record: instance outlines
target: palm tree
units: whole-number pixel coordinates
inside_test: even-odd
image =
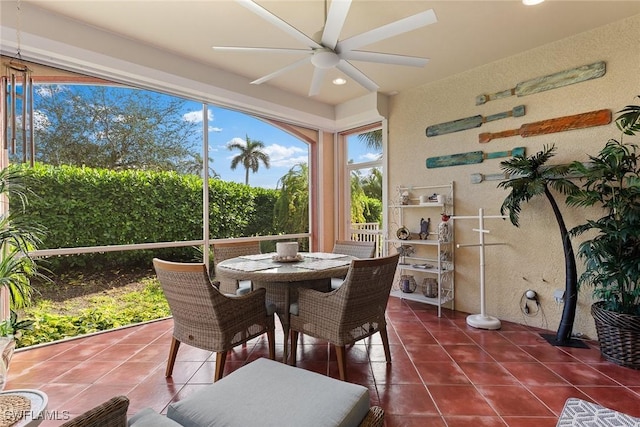
[[[518,155],[509,160],[501,162],[501,168],[513,178],[498,183],[498,187],[510,189],[511,193],[506,197],[501,207],[501,214],[508,212],[510,220],[514,226],[519,226],[519,217],[522,203],[527,202],[538,195],[544,195],[550,203],[560,230],[563,247],[565,263],[565,303],[560,324],[553,344],[562,345],[570,345],[577,304],[577,294],[578,288],[576,262],[569,234],[558,206],[549,188],[551,188],[563,194],[572,194],[578,189],[576,185],[564,177],[570,172],[569,165],[544,166],[546,162],[555,155],[555,146],[552,145],[529,157]]]
[[[357,135],[358,139],[362,142],[369,148],[378,150],[382,150],[382,129],[377,129],[372,131],[364,133]]]
[[[238,149],[240,153],[232,159],[231,165],[231,169],[235,170],[238,165],[242,164],[245,169],[245,184],[249,185],[249,173],[250,169],[254,174],[258,171],[261,161],[267,169],[270,167],[270,157],[262,150],[265,146],[262,141],[252,140],[246,134],[246,143],[238,142],[229,143],[227,147],[230,150]]]

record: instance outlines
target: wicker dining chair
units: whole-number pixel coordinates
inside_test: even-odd
[[[184,343],[201,349],[216,352],[216,362],[214,382],[222,377],[227,354],[229,350],[253,338],[267,333],[269,357],[275,359],[274,308],[265,306],[265,289],[258,289],[242,296],[227,296],[220,292],[210,281],[205,263],[179,263],[166,261],[155,258],[153,262],[156,273],[170,307],[173,317],[173,334],[165,375],[171,377],[180,343]]]
[[[60,425],[62,427],[127,427],[127,412],[130,401],[125,395],[119,396],[115,396],[104,402],[69,420]]]
[[[387,304],[398,262],[399,254],[392,256],[352,261],[344,283],[339,289],[326,293],[310,289],[300,289],[297,303],[292,304],[290,317],[291,339],[291,362],[295,367],[297,342],[299,333],[327,341],[335,346],[340,378],[346,382],[346,358],[345,347],[378,332],[380,333],[387,363],[391,363],[391,359],[385,314]]]
[[[365,242],[341,240],[337,240],[335,241],[332,253],[348,255],[361,259],[373,258],[375,255],[376,246],[375,242]],[[331,278],[331,286],[332,290],[337,289],[344,282],[344,277]]]
[[[222,242],[213,244],[213,258],[214,266],[225,260],[245,255],[255,255],[261,253],[260,245],[260,241],[241,241],[239,242]],[[247,280],[243,280],[239,281],[234,279],[215,277],[215,283],[221,292],[228,294],[235,294],[242,295],[252,291],[252,286],[251,281]]]

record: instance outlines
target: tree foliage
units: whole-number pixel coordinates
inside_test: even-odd
[[[189,161],[197,160],[197,153],[193,151],[191,138],[199,128],[195,123],[183,119],[182,114],[184,103],[182,99],[134,89],[103,86],[87,86],[80,89],[69,86],[40,87],[39,94],[41,99],[37,106],[36,145],[36,159],[46,164],[84,166],[116,170],[133,169],[160,170],[190,171]]]
[[[238,150],[241,152],[233,158],[230,166],[232,170],[236,169],[238,165],[242,165],[245,169],[245,184],[249,185],[249,171],[256,173],[259,169],[260,163],[264,164],[267,169],[270,167],[270,158],[263,150],[265,146],[263,142],[258,140],[251,140],[247,134],[245,143],[239,142],[233,142],[228,144],[227,146],[229,150]]]
[[[309,194],[308,165],[305,163],[301,163],[292,167],[278,182],[277,188],[280,192],[279,197],[275,204],[274,214],[274,218],[279,228],[283,233],[288,234],[307,232],[309,228]]]

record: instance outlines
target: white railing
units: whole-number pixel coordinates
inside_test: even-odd
[[[376,242],[376,257],[383,256],[383,235],[379,223],[351,223],[350,238],[353,241],[372,242]]]

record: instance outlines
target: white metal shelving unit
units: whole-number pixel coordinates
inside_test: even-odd
[[[441,307],[448,303],[454,309],[455,288],[454,283],[454,243],[453,222],[450,223],[450,237],[448,241],[443,241],[439,238],[438,229],[442,213],[454,216],[454,182],[441,185],[398,187],[398,202],[389,206],[391,218],[398,218],[398,227],[405,227],[409,220],[418,225],[421,218],[432,218],[427,240],[420,239],[419,232],[409,229],[411,237],[407,240],[398,238],[396,230],[390,227],[390,233],[394,233],[386,240],[391,246],[389,253],[397,252],[400,246],[411,245],[415,251],[413,255],[401,257],[398,267],[398,274],[391,292],[392,296],[438,306],[438,316],[441,316]],[[437,279],[437,295],[433,298],[425,296],[422,283],[427,276]],[[402,290],[401,279],[403,275],[413,275],[417,285],[415,292],[406,292]],[[428,201],[421,203],[421,197],[425,198],[435,194],[443,195],[445,199],[441,202]],[[410,193],[408,204],[400,204],[400,194],[406,191]]]

